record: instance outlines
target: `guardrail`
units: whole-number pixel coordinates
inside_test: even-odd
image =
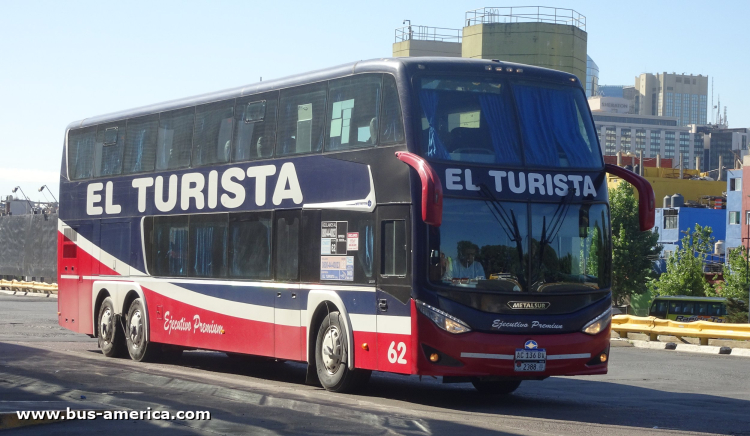
[[[53,284],[38,282],[27,282],[12,280],[13,281],[4,280],[0,280],[0,290],[8,290],[13,292],[28,293],[58,294],[58,287],[57,283],[51,283]]]
[[[617,315],[612,318],[612,330],[616,331],[622,337],[626,338],[628,333],[647,333],[652,341],[656,341],[659,335],[666,335],[680,337],[688,337],[699,338],[701,345],[708,345],[708,339],[750,340],[750,324],[740,324],[718,323],[706,321],[681,322],[651,317],[639,317],[628,315]]]

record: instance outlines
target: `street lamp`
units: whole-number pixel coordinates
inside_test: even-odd
[[[42,192],[44,188],[47,188],[47,191],[50,192],[51,195],[55,201],[55,203],[59,203],[57,199],[56,199],[54,195],[47,185],[45,184],[46,185],[42,185],[38,190],[38,192]]]
[[[34,214],[34,209],[32,204],[31,203],[28,198],[20,187],[21,186],[16,186],[12,191],[12,193],[16,193],[17,190],[20,190],[22,194],[25,198],[30,208],[30,213]]]

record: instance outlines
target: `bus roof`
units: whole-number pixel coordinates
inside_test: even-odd
[[[445,70],[470,72],[484,70],[486,65],[494,67],[511,67],[515,71],[521,68],[523,76],[561,81],[577,81],[576,76],[569,73],[538,67],[495,60],[441,57],[417,57],[415,58],[384,58],[353,62],[329,68],[307,72],[282,78],[194,96],[82,119],[69,124],[66,130],[96,125],[156,113],[271,91],[347,76],[358,73],[411,73],[415,70]],[[289,65],[296,65],[292,61]]]
[[[653,299],[655,300],[668,300],[691,301],[695,301],[716,302],[725,302],[727,298],[719,297],[707,297],[685,296],[658,296]]]

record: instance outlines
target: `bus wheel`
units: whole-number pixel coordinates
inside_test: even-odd
[[[98,345],[105,357],[118,357],[124,355],[125,351],[126,343],[125,337],[114,311],[114,305],[111,297],[106,297],[103,302],[99,310],[98,319]]]
[[[159,349],[159,344],[151,343],[146,339],[146,330],[148,327],[146,323],[145,310],[139,297],[132,302],[128,312],[126,326],[126,335],[128,352],[131,358],[136,361],[147,361],[154,360]]]
[[[471,383],[480,393],[488,395],[507,395],[512,393],[521,385],[521,380],[502,381],[494,380],[483,380],[479,378],[472,378]]]
[[[315,354],[315,358],[318,377],[323,387],[327,390],[335,392],[351,392],[363,387],[369,379],[371,371],[365,370],[352,370],[348,368],[346,360],[348,347],[347,336],[340,320],[340,312],[331,312],[322,322],[317,335]]]

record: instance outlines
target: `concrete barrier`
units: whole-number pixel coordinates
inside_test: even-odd
[[[709,339],[750,340],[750,324],[738,324],[716,323],[707,321],[679,322],[651,317],[637,317],[629,315],[615,315],[612,320],[612,330],[616,331],[621,337],[626,338],[628,333],[643,333],[649,335],[651,341],[656,341],[659,335],[675,336],[679,338],[686,337],[700,338],[700,345],[708,345]]]
[[[49,283],[35,282],[26,282],[14,280],[10,281],[6,280],[0,280],[0,290],[5,290],[17,293],[22,293],[26,294],[31,293],[37,293],[50,295],[51,294],[56,295],[58,292],[58,287],[57,283],[47,284]]]

